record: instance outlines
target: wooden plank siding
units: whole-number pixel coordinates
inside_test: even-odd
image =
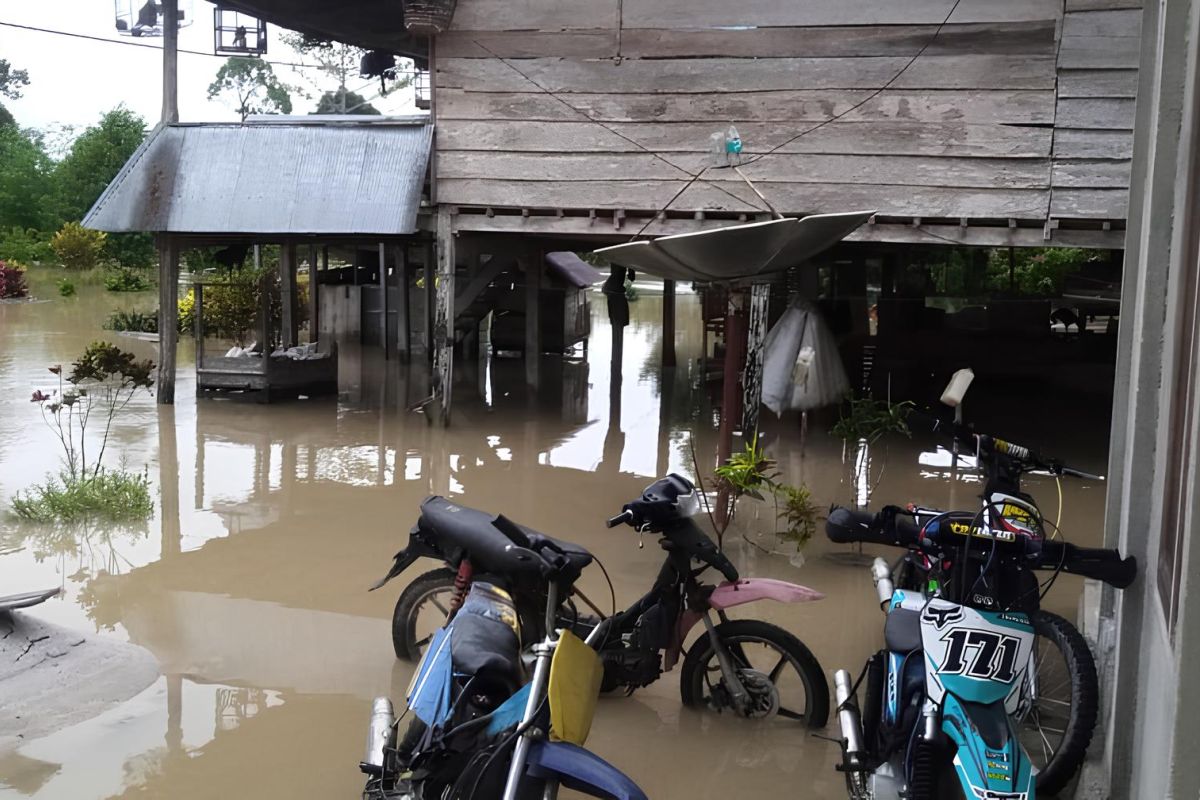
[[[742,169],[780,211],[793,214],[872,208],[882,216],[1040,220],[1050,216],[1102,220],[1122,220],[1128,183],[1140,13],[1136,0],[1066,0],[1029,0],[903,0],[891,4],[870,0],[742,0],[459,0],[453,28],[437,38],[434,106],[437,198],[443,204],[480,208],[659,211],[708,163],[711,134],[734,124],[752,162]],[[762,213],[764,205],[735,173],[711,168],[671,203],[672,211]],[[523,224],[553,226],[554,214],[529,216]],[[463,214],[463,228],[488,216]]]
[[[1106,2],[1067,0],[1059,51],[1055,132],[1052,159],[1050,215],[1067,219],[1123,219],[1127,212],[1129,177],[1140,40],[1141,4],[1127,0]]]

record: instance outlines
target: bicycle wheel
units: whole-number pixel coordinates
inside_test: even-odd
[[[734,620],[718,624],[715,629],[733,657],[740,679],[750,695],[750,703],[744,715],[752,719],[783,718],[800,722],[811,728],[820,728],[826,724],[829,708],[829,692],[823,669],[809,650],[799,639],[777,626],[757,620]],[[684,705],[719,709],[733,707],[733,700],[727,688],[709,636],[703,633],[687,652],[681,670],[681,694]]]
[[[418,661],[434,632],[445,623],[449,613],[450,599],[454,591],[455,571],[448,568],[439,568],[420,575],[409,584],[400,595],[394,610],[392,624],[392,638],[396,658]]]
[[[1037,769],[1036,785],[1039,794],[1053,795],[1062,790],[1083,764],[1098,716],[1098,680],[1093,656],[1085,639],[1069,621],[1053,613],[1040,611],[1031,616],[1037,638],[1034,643],[1033,664],[1035,679],[1032,683],[1029,707],[1018,720],[1018,735],[1026,752]]]

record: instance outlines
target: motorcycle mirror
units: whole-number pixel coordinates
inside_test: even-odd
[[[941,403],[952,408],[956,408],[960,405],[974,378],[974,373],[969,367],[955,371],[940,398]]]

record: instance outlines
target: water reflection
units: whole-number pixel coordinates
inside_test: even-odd
[[[619,339],[621,358],[613,368],[614,335],[602,300],[594,303],[593,335],[586,352],[543,359],[539,391],[527,393],[522,361],[496,358],[458,364],[454,427],[439,429],[407,409],[428,395],[425,367],[381,360],[378,353],[348,344],[341,349],[339,397],[265,407],[233,400],[194,401],[190,369],[182,363],[175,406],[134,405],[129,421],[113,433],[118,450],[159,477],[159,507],[146,528],[39,531],[10,520],[0,521],[0,586],[66,585],[65,598],[37,610],[48,620],[129,640],[153,652],[165,676],[146,691],[81,725],[15,747],[0,745],[0,784],[16,797],[350,797],[361,786],[356,770],[370,698],[385,692],[401,698],[412,667],[393,659],[388,624],[400,583],[367,593],[404,541],[418,503],[429,493],[445,494],[585,545],[607,565],[621,606],[645,592],[659,569],[659,553],[623,529],[608,532],[601,523],[656,476],[671,470],[690,475],[716,453],[710,388],[702,378],[699,309],[694,296],[678,298],[678,367],[660,369],[659,298],[643,293]],[[673,674],[631,698],[605,698],[589,745],[632,775],[653,797],[842,796],[835,747],[798,731],[787,733],[681,709]],[[827,601],[798,607],[763,604],[746,611],[797,632],[828,670],[860,664],[878,645],[879,617],[866,573],[817,556],[841,550],[818,538],[802,571],[731,536],[730,554],[744,574],[798,580],[827,592]],[[93,337],[108,308],[92,313],[82,304],[74,315],[37,318],[24,308],[0,307],[0,416],[16,421],[0,428],[0,503],[55,464],[42,456],[44,432],[32,424],[24,386],[49,361],[67,361]],[[788,483],[807,483],[819,505],[861,501],[861,485],[849,479],[839,442],[825,435],[833,420],[814,414],[802,447],[799,417],[762,418],[761,438]],[[867,475],[887,464],[870,501],[947,506],[967,472],[946,467],[931,441],[898,441],[871,454]],[[1023,420],[1031,439],[1087,468],[1103,464],[1104,419],[1070,439],[1050,414]],[[1065,484],[1081,544],[1099,539],[1101,489]],[[1074,604],[1072,576],[1062,576],[1050,600],[1066,611]],[[580,586],[592,598],[609,596],[602,575],[592,569]],[[748,524],[770,525],[774,514],[767,506],[739,511]]]

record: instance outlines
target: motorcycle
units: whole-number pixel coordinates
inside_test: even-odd
[[[519,581],[512,589],[522,630],[530,638],[540,638],[554,625],[595,641],[603,666],[602,691],[633,690],[649,685],[680,662],[681,698],[686,705],[729,711],[751,719],[784,718],[818,729],[828,720],[829,694],[823,669],[802,641],[781,628],[759,620],[730,620],[727,609],[765,599],[794,604],[819,600],[823,595],[806,587],[778,580],[742,579],[734,566],[692,519],[701,509],[694,485],[674,473],[655,482],[607,522],[609,529],[626,523],[642,534],[656,534],[667,556],[650,590],[629,608],[606,616],[572,584],[558,595],[566,599],[552,620],[542,623],[533,611],[545,599],[539,586]],[[395,555],[391,571],[372,588],[379,588],[423,556],[442,560],[448,567],[421,575],[400,596],[393,619],[393,641],[398,657],[413,657],[429,645],[430,637],[417,635],[423,605],[452,618],[476,574],[489,568],[480,561],[487,556],[453,539],[445,521],[480,527],[501,519],[433,496],[422,505],[423,515],[411,532],[408,546]],[[553,539],[505,520],[518,534],[551,547],[581,568],[594,560],[582,547]],[[701,583],[697,578],[712,567],[726,579],[718,585]],[[683,645],[691,629],[699,622],[706,630],[684,654]],[[584,603],[594,614],[581,615],[574,601]],[[426,509],[443,509],[433,517]]]
[[[531,677],[522,657],[521,630],[512,596],[499,579],[473,581],[454,617],[434,635],[409,687],[407,713],[414,714],[403,740],[397,743],[398,724],[389,698],[376,698],[368,731],[367,750],[359,768],[368,776],[363,795],[366,800],[479,800],[502,797],[506,800],[554,800],[560,784],[588,796],[618,800],[645,800],[646,796],[625,774],[584,748],[596,705],[602,668],[594,650],[568,630],[556,628],[557,596],[578,578],[581,559],[572,560],[544,541],[531,541],[499,516],[484,527],[461,525],[450,506],[433,506],[421,515],[435,520],[453,543],[470,547],[478,562],[514,581],[543,584],[546,601],[544,638],[532,646],[534,661]]]
[[[1113,550],[1082,548],[1046,537],[1042,517],[1032,498],[1020,491],[1020,475],[1037,469],[1058,476],[1093,477],[1002,439],[980,434],[959,423],[948,423],[957,443],[973,449],[986,478],[979,512],[948,512],[919,508],[886,507],[877,514],[837,507],[827,519],[826,532],[833,541],[892,545],[908,551],[894,568],[877,558],[871,570],[885,618],[885,649],[871,657],[858,681],[840,669],[834,679],[843,755],[841,765],[851,800],[961,797],[1030,800],[1040,791],[1050,795],[1068,780],[1082,756],[1095,721],[1095,695],[1091,694],[1086,739],[1061,748],[1069,757],[1041,776],[1019,738],[1019,725],[1033,712],[1039,690],[1035,640],[1039,627],[1067,622],[1039,611],[1040,600],[1060,572],[1079,574],[1125,589],[1136,577],[1136,561]],[[856,694],[863,678],[867,683],[865,707],[860,710]],[[1043,588],[1032,571],[1052,570],[1054,575]],[[1074,645],[1087,650],[1081,636]],[[934,431],[945,424],[934,420]],[[1075,737],[1084,733],[1077,723]]]

